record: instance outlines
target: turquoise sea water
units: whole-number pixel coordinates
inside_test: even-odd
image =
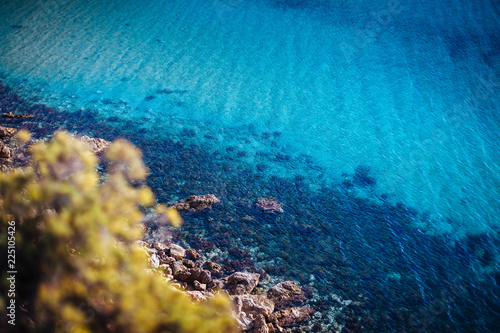
[[[213,0],[140,2],[136,1],[17,1],[0,2],[0,80],[28,103],[46,104],[54,110],[41,109],[38,129],[49,124],[111,138],[125,136],[142,148],[151,171],[150,184],[161,202],[169,202],[194,194],[213,193],[222,199],[222,206],[200,216],[187,216],[183,232],[192,246],[201,246],[200,237],[215,245],[217,255],[234,260],[250,259],[274,278],[285,275],[317,290],[315,305],[321,310],[321,322],[332,331],[334,319],[353,331],[494,331],[498,326],[500,191],[500,5],[493,0],[475,1],[458,0],[409,2],[404,0],[328,1]],[[260,196],[274,196],[284,204],[285,213],[277,217],[264,216],[253,210],[251,203]],[[360,309],[344,308],[344,317],[335,319],[336,310],[342,307],[332,294],[361,303]],[[14,108],[12,98],[5,98],[1,109]],[[363,322],[355,327],[352,317]]]

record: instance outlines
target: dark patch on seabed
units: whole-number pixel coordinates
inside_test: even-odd
[[[334,331],[327,313],[341,305],[332,294],[353,302],[335,316],[336,321],[345,325],[343,332],[500,332],[500,273],[492,268],[498,265],[499,235],[483,234],[452,241],[449,235],[431,236],[414,227],[416,221],[423,222],[427,215],[402,203],[392,205],[383,194],[377,201],[355,197],[352,188],[376,187],[376,181],[370,174],[369,166],[360,166],[353,175],[346,175],[343,184],[326,186],[314,191],[309,188],[305,178],[265,177],[257,171],[249,170],[234,162],[241,154],[232,150],[210,153],[203,147],[185,143],[193,134],[189,131],[169,140],[145,130],[140,122],[123,121],[115,117],[105,118],[90,110],[75,112],[60,112],[44,105],[29,103],[0,84],[0,112],[33,113],[37,117],[25,120],[0,118],[1,125],[29,129],[37,137],[43,137],[60,128],[109,140],[125,137],[142,149],[151,172],[147,182],[161,203],[195,194],[212,193],[222,199],[222,204],[207,212],[183,216],[186,222],[176,237],[193,247],[208,251],[216,247],[222,250],[223,256],[211,259],[221,263],[228,272],[235,270],[252,270],[309,285],[312,275],[317,293],[308,303],[323,315],[314,319],[327,331]],[[274,197],[284,204],[284,213],[279,215],[262,214],[251,203],[259,196]],[[275,159],[269,163],[294,163],[293,159]],[[272,140],[273,135],[261,135]],[[250,254],[257,247],[257,254]]]

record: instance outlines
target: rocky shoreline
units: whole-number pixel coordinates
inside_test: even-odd
[[[203,301],[217,293],[226,293],[233,302],[233,313],[242,332],[266,333],[279,332],[309,332],[309,328],[299,326],[306,324],[315,310],[309,306],[301,306],[308,298],[306,291],[293,281],[285,281],[277,284],[264,292],[258,288],[260,277],[260,273],[242,272],[236,272],[226,276],[220,265],[209,260],[203,260],[202,254],[195,249],[186,249],[174,243],[156,242],[152,244],[141,241],[142,246],[149,256],[149,261],[153,270],[159,271],[171,285],[186,292],[193,301]],[[313,332],[320,331],[313,328]]]
[[[278,283],[264,292],[258,287],[261,277],[260,273],[238,271],[228,275],[221,265],[210,260],[204,260],[204,256],[196,249],[191,248],[185,249],[181,246],[170,241],[149,243],[140,240],[140,244],[148,255],[152,270],[164,275],[166,281],[176,288],[183,291],[195,302],[204,301],[218,293],[226,293],[233,302],[233,314],[238,324],[240,331],[250,333],[297,332],[311,331],[300,325],[306,324],[316,310],[309,306],[301,306],[308,298],[307,289],[300,287],[295,281],[286,281]],[[27,150],[33,141],[25,145],[18,145],[14,137],[18,130],[17,128],[0,126],[0,172],[5,172],[11,169],[26,166],[29,161]],[[177,210],[193,213],[211,209],[212,205],[221,202],[214,194],[207,195],[194,195],[169,205]],[[106,150],[111,143],[103,139],[77,135],[76,138],[86,145],[92,153],[98,155]],[[259,198],[255,205],[268,213],[282,213],[282,206],[279,202],[265,198]],[[321,326],[315,325],[312,331],[317,332],[321,331]],[[151,221],[145,221],[145,225],[151,225]]]

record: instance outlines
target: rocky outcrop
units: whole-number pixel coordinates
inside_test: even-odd
[[[260,197],[256,200],[255,205],[256,207],[266,213],[271,214],[283,213],[283,211],[282,204],[273,198],[268,198]]]
[[[292,327],[297,326],[309,319],[314,310],[309,307],[303,307],[285,308],[289,306],[294,306],[306,300],[306,293],[294,281],[284,281],[274,286],[262,294],[253,294],[260,280],[260,274],[248,272],[236,272],[221,279],[213,277],[212,272],[222,275],[224,271],[220,265],[212,261],[202,261],[203,256],[197,251],[192,249],[185,250],[178,244],[156,242],[150,247],[144,242],[145,249],[149,256],[151,266],[164,273],[167,280],[171,281],[171,285],[187,293],[191,300],[197,302],[206,300],[215,294],[221,292],[229,294],[233,304],[233,314],[238,323],[240,330],[256,333],[286,332],[283,327]]]
[[[174,208],[179,211],[186,211],[195,212],[202,211],[206,209],[211,209],[213,204],[221,202],[215,195],[211,194],[205,195],[193,195],[183,200],[174,203],[169,205],[170,207]]]
[[[0,126],[0,138],[8,138],[14,135],[17,131],[17,129],[13,128],[6,127]]]
[[[246,330],[251,329],[254,325],[254,321],[260,315],[264,317],[268,317],[274,310],[274,303],[266,297],[262,295],[238,295],[234,296],[230,296],[233,302],[234,315],[237,320],[239,326],[241,330]]]
[[[228,277],[227,282],[227,289],[231,295],[241,295],[251,293],[256,286],[259,282],[260,274],[256,273],[235,272],[230,276]]]
[[[275,312],[269,316],[269,321],[274,324],[284,327],[291,327],[296,326],[301,323],[309,319],[311,314],[312,314],[316,311],[310,307],[293,307],[295,308],[290,308],[282,310]]]
[[[304,292],[295,282],[291,281],[284,281],[274,286],[267,291],[266,294],[267,297],[274,302],[277,308],[295,306],[304,302],[307,298]]]
[[[85,135],[79,138],[79,140],[85,144],[93,154],[98,154],[106,150],[111,144],[111,143],[101,138],[92,138]]]

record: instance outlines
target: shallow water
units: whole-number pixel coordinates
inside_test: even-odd
[[[383,331],[493,331],[498,322],[499,236],[500,156],[499,152],[500,12],[495,1],[458,1],[411,3],[407,1],[249,1],[158,1],[149,5],[132,1],[49,1],[4,1],[0,6],[0,79],[28,102],[48,105],[60,111],[35,108],[41,126],[24,124],[41,133],[49,128],[63,127],[109,138],[125,136],[142,148],[151,171],[149,182],[161,202],[170,202],[192,194],[215,193],[224,203],[207,214],[187,217],[182,232],[192,246],[201,246],[198,235],[212,242],[226,261],[248,259],[273,277],[283,275],[313,286],[322,296],[314,296],[326,326],[338,305],[331,293],[363,303],[337,321],[346,323],[351,330]],[[284,204],[284,214],[277,217],[262,215],[250,205],[259,196],[274,196]],[[351,318],[361,318],[363,325],[354,326]]]

